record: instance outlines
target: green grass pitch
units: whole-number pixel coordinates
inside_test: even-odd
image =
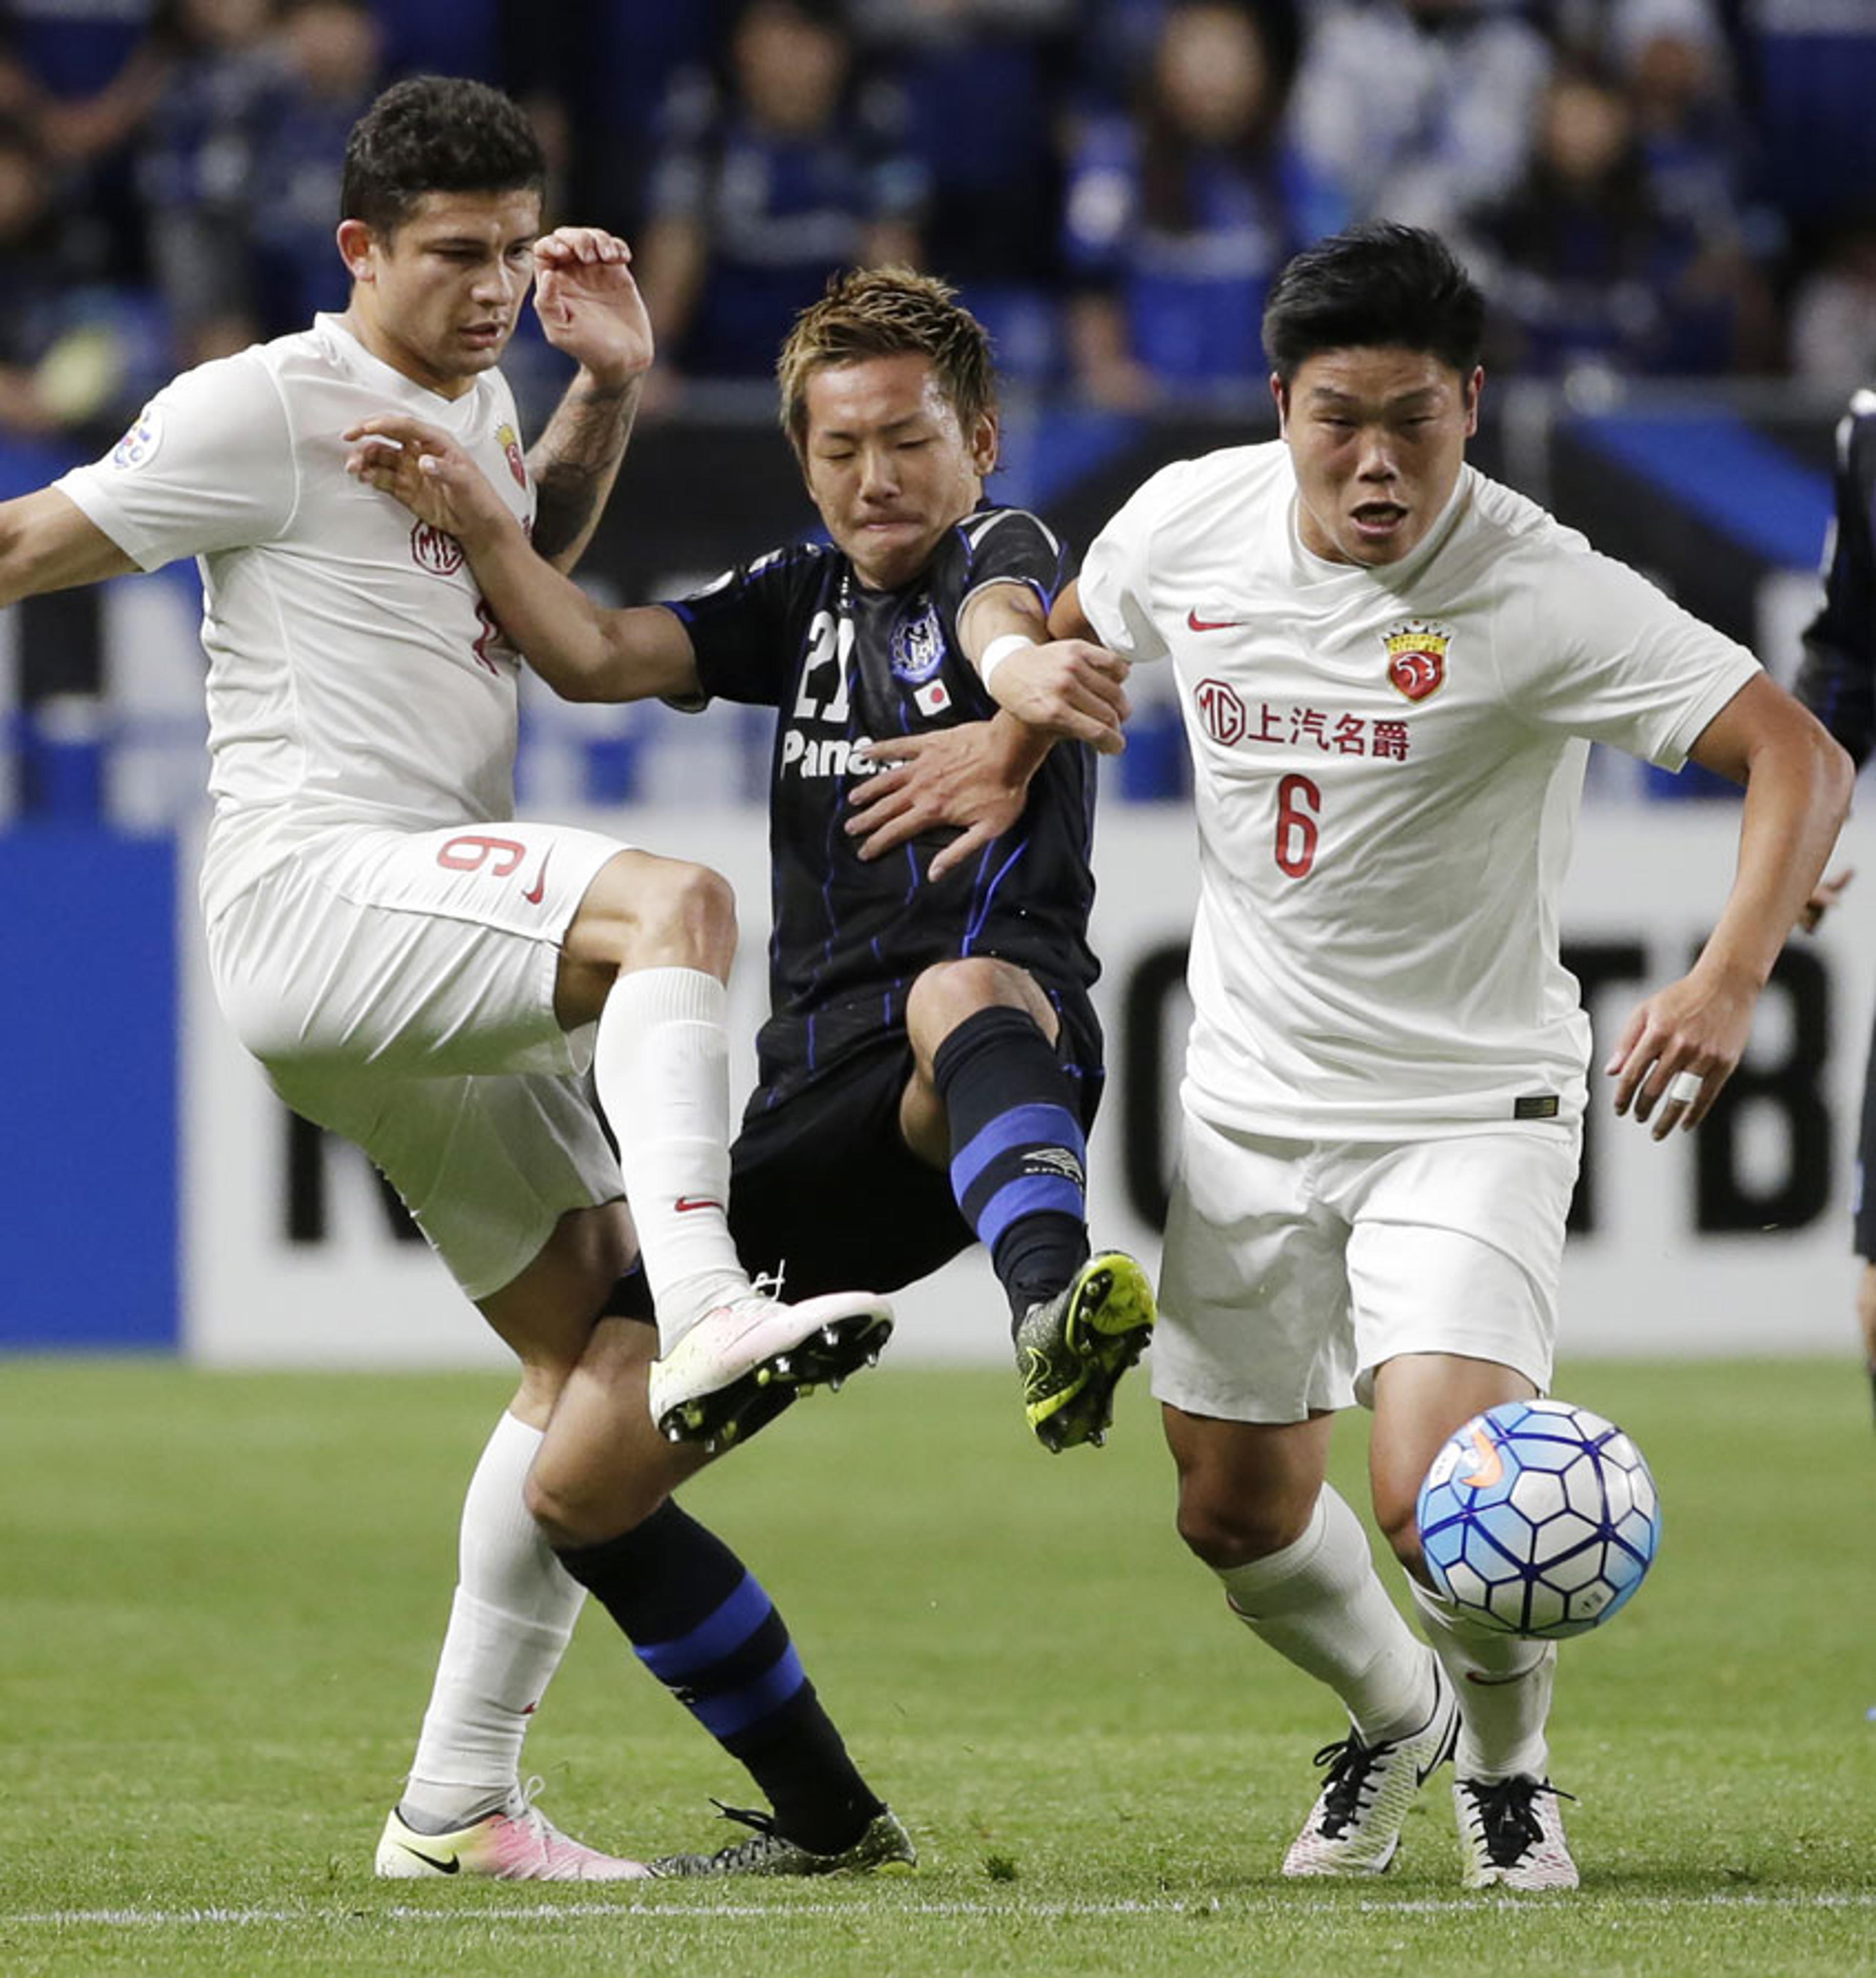
[[[709,1974],[1222,1973],[1430,1974],[1837,1973],[1876,1970],[1876,1454],[1866,1386],[1845,1360],[1565,1366],[1557,1390],[1622,1421],[1650,1457],[1665,1501],[1665,1548],[1650,1583],[1606,1632],[1564,1647],[1552,1745],[1585,1886],[1575,1897],[1490,1899],[1462,1893],[1445,1776],[1412,1815],[1397,1867],[1369,1884],[1283,1884],[1276,1864],[1314,1791],[1310,1755],[1339,1729],[1333,1706],[1238,1629],[1171,1532],[1171,1474],[1142,1380],[1130,1382],[1110,1447],[1050,1459],[1026,1438],[1011,1379],[993,1371],[893,1367],[807,1403],[689,1493],[768,1585],[864,1768],[913,1828],[924,1858],[917,1875],[888,1880],[546,1888],[374,1881],[372,1846],[409,1755],[448,1603],[460,1490],[505,1390],[490,1377],[210,1375],[169,1364],[0,1361],[0,1973],[36,1974]],[[583,1838],[639,1853],[722,1844],[709,1796],[747,1804],[742,1776],[635,1664],[597,1609],[588,1612],[529,1743],[550,1815]],[[1359,1424],[1350,1419],[1337,1458],[1343,1488],[1359,1493]]]

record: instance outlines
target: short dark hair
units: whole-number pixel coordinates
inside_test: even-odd
[[[1270,291],[1263,319],[1263,341],[1273,372],[1286,387],[1306,360],[1326,350],[1391,346],[1433,356],[1465,377],[1478,365],[1483,339],[1485,306],[1482,293],[1445,242],[1429,230],[1390,222],[1368,223],[1319,240],[1290,260]]]
[[[777,362],[781,423],[798,456],[805,449],[808,421],[806,394],[811,377],[823,369],[885,356],[913,353],[927,359],[943,395],[953,408],[967,442],[979,418],[998,409],[990,339],[979,321],[957,299],[956,291],[939,279],[899,266],[837,273],[830,278],[824,296],[798,314]]]
[[[428,192],[503,193],[544,188],[547,171],[543,149],[524,113],[510,98],[490,86],[467,78],[420,74],[396,83],[381,93],[351,131],[345,150],[341,189],[341,218],[360,220],[381,234],[394,233]]]

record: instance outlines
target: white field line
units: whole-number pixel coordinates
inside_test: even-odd
[[[609,1903],[587,1900],[451,1910],[397,1904],[380,1909],[223,1907],[0,1911],[0,1931],[10,1928],[261,1927],[325,1923],[350,1929],[382,1920],[434,1924],[554,1923],[580,1919],[745,1919],[778,1923],[855,1915],[1021,1920],[1197,1915],[1276,1908],[1287,1914],[1438,1915],[1488,1909],[1538,1914],[1546,1907],[1515,1896],[1335,1901],[1283,1892],[1281,1897],[1111,1901],[959,1900],[913,1902],[649,1904],[637,1900]],[[1620,1910],[1668,1914],[1704,1910],[1826,1911],[1876,1909],[1876,1890],[1769,1894],[1720,1890],[1686,1897],[1612,1897],[1601,1900]]]

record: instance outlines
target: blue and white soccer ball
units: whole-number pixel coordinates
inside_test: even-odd
[[[1607,1621],[1636,1593],[1657,1551],[1661,1520],[1656,1489],[1645,1460],[1631,1439],[1603,1417],[1558,1400],[1501,1404],[1468,1421],[1445,1444],[1431,1466],[1417,1498],[1417,1520],[1427,1569],[1435,1586],[1475,1620],[1507,1634],[1554,1640],[1580,1634]]]

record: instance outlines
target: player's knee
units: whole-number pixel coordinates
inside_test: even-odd
[[[544,1447],[527,1477],[523,1493],[525,1507],[549,1545],[560,1550],[600,1545],[624,1535],[655,1512],[669,1495],[662,1480],[648,1475],[632,1480],[596,1474],[558,1459]]]
[[[725,977],[735,955],[737,934],[735,891],[725,876],[701,864],[636,852],[623,853],[603,872],[583,902],[570,948],[593,966],[619,969],[672,966],[695,967]]]
[[[907,1028],[916,1046],[929,1056],[953,1030],[982,1009],[1002,1007],[1022,1009],[1035,1018],[1045,1035],[1052,1036],[1055,1019],[1045,994],[1025,969],[992,958],[968,958],[934,964],[924,970],[914,981],[907,1004]]]
[[[1378,1492],[1374,1505],[1375,1516],[1385,1540],[1401,1565],[1417,1577],[1424,1578],[1422,1551],[1414,1500],[1396,1501]]]
[[[523,1490],[525,1508],[550,1545],[561,1550],[600,1543],[612,1534],[603,1529],[607,1521],[595,1493],[582,1486],[576,1475],[544,1459],[544,1454],[530,1471]]]
[[[1229,1570],[1276,1553],[1300,1536],[1309,1520],[1306,1509],[1300,1517],[1285,1503],[1187,1490],[1181,1494],[1176,1524],[1181,1539],[1197,1558],[1215,1570]]]
[[[710,867],[679,860],[658,860],[652,865],[636,917],[646,937],[655,942],[676,942],[700,951],[722,951],[725,962],[733,957],[736,932],[735,891],[728,879]]]

